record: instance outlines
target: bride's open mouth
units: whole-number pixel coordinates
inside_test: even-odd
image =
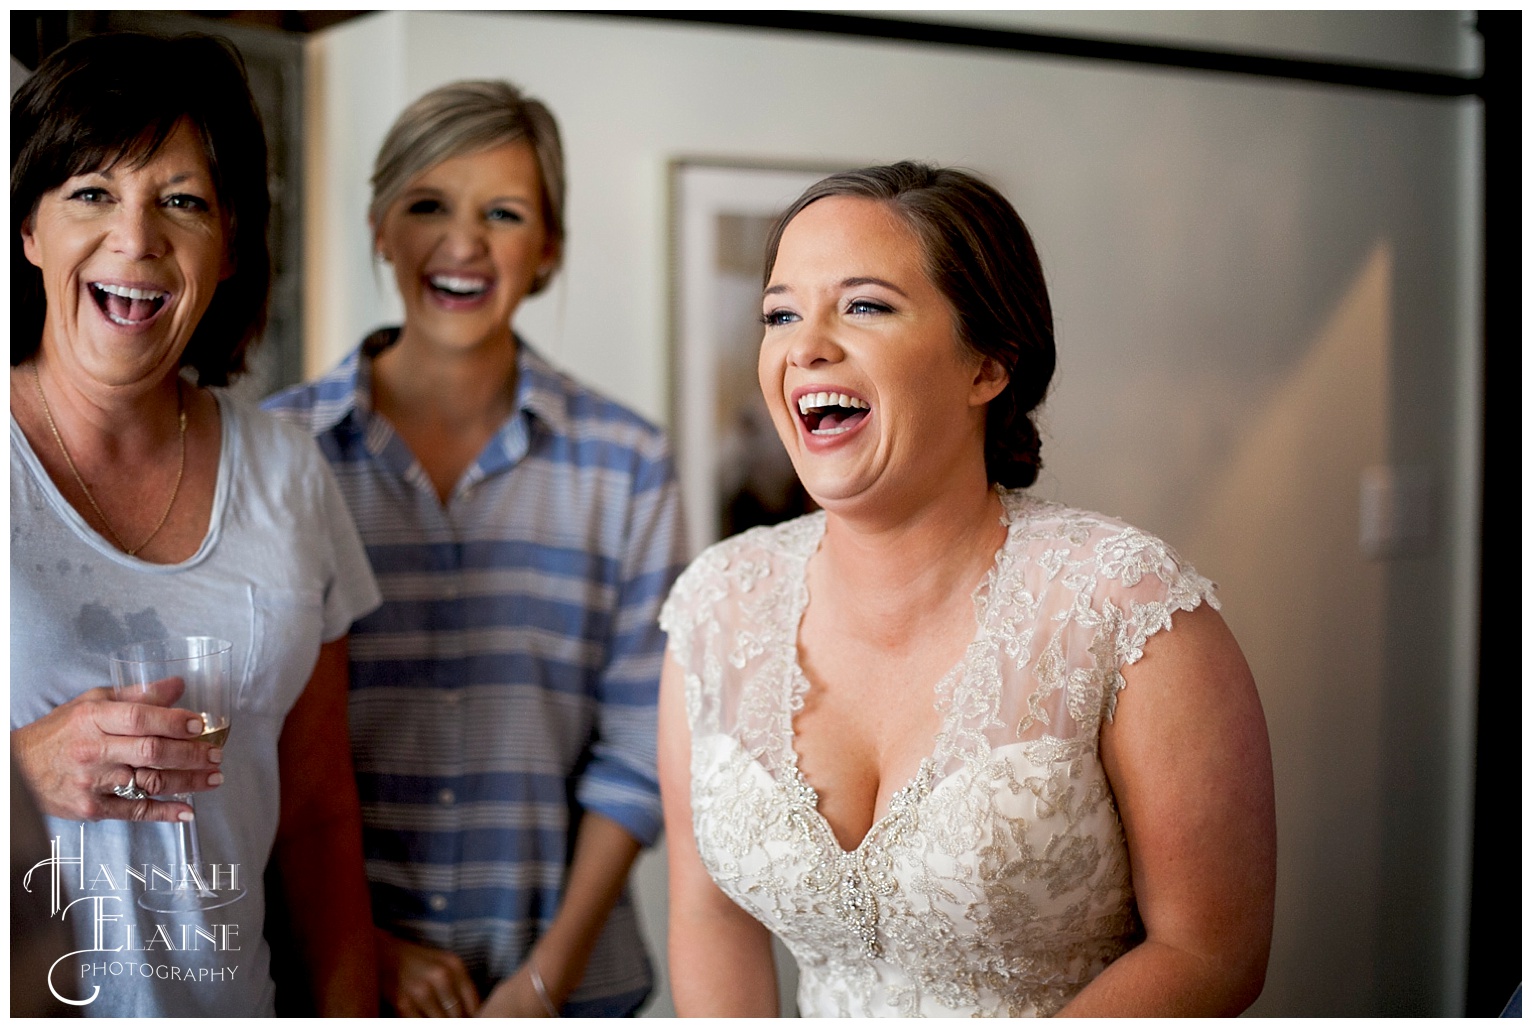
[[[106,318],[115,324],[127,327],[138,326],[154,318],[164,306],[170,294],[159,290],[124,286],[110,283],[92,282],[89,286],[91,296]]]
[[[859,397],[845,393],[824,391],[805,393],[798,397],[796,402],[800,417],[809,433],[818,437],[824,437],[842,434],[854,428],[867,417],[871,409],[870,404]]]

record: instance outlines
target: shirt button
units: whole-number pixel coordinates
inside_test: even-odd
[[[449,805],[455,802],[455,794],[453,790],[449,788],[442,788],[438,794],[438,802],[444,805]]]
[[[430,896],[429,905],[432,910],[436,912],[442,912],[447,908],[448,904],[447,898],[444,895],[438,894]]]

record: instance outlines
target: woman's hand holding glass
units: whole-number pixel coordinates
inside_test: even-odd
[[[192,817],[189,804],[150,799],[154,796],[210,790],[222,782],[222,749],[197,740],[204,728],[198,713],[171,705],[182,696],[183,683],[175,677],[150,683],[136,702],[116,701],[112,687],[93,688],[12,734],[12,751],[44,814],[75,820],[176,821]],[[127,798],[130,786],[142,791],[143,798]]]

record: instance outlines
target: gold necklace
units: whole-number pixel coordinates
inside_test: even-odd
[[[55,422],[41,385],[38,367],[35,361],[32,366],[34,383],[50,430],[73,476],[96,515],[119,549],[131,556],[136,555],[156,537],[167,521],[180,489],[184,472],[186,450],[185,439],[187,420],[183,405],[180,383],[176,382],[180,452],[177,475],[172,494],[158,522],[146,538],[136,547],[128,547],[112,526],[81,476],[64,443]]]

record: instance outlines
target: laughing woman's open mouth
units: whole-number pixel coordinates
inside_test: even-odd
[[[434,274],[427,277],[428,285],[434,294],[443,300],[460,302],[477,300],[489,291],[491,284],[490,280],[482,276],[467,275]]]
[[[164,291],[145,288],[138,288],[103,282],[91,282],[89,286],[92,298],[105,316],[115,324],[126,327],[135,327],[152,319],[163,307],[170,294]]]
[[[859,397],[839,392],[816,392],[802,394],[796,401],[800,416],[810,434],[819,437],[835,436],[849,431],[864,420],[870,412],[870,404]]]

